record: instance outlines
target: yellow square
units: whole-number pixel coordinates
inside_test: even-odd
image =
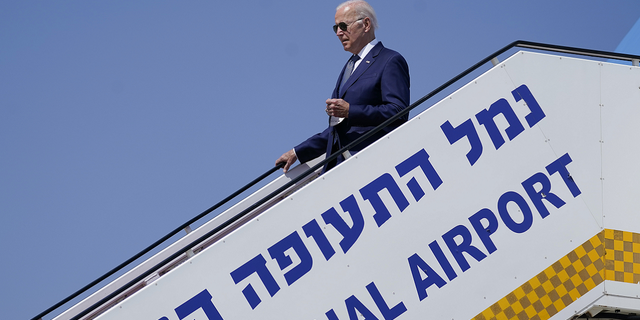
[[[624,273],[624,282],[627,283],[634,283],[634,274],[632,273]]]
[[[560,281],[563,282],[567,281],[570,278],[565,270],[561,270],[557,275]]]
[[[520,303],[518,302],[516,302],[512,304],[511,307],[516,314],[519,313],[524,310],[524,309]]]
[[[564,301],[563,303],[562,299],[557,299],[553,304],[556,309],[557,310],[561,310],[565,308]]]
[[[632,263],[633,261],[633,252],[629,252],[625,251],[623,254],[623,256],[624,262],[628,262]]]
[[[509,319],[502,311],[500,314],[496,315],[496,320],[509,320]]]
[[[624,232],[623,230],[623,241],[632,242],[633,240],[633,233],[629,232]]]
[[[561,285],[556,288],[556,290],[557,294],[561,297],[567,294],[567,290],[564,285]]]
[[[581,297],[581,296],[577,289],[574,289],[570,291],[569,294],[573,301],[575,301],[579,298]]]
[[[499,299],[498,304],[502,310],[504,310],[510,306],[510,305],[507,299],[505,298],[504,298],[500,300]]]
[[[547,277],[547,278],[551,278],[552,277],[556,274],[553,268],[554,267],[548,267],[548,268],[544,270],[544,272]]]
[[[483,311],[480,315],[484,316],[485,319],[490,319],[495,316],[489,307],[487,310]],[[478,317],[477,315],[476,317]]]
[[[541,283],[540,282],[538,278],[536,277],[532,278],[529,282],[529,283],[533,289],[534,289],[539,286],[540,286]]]
[[[526,314],[531,318],[537,314],[537,313],[534,307],[531,305],[525,309]]]
[[[545,308],[546,308],[553,304],[553,302],[549,296],[547,295],[546,295],[542,297],[541,296],[540,301]]]
[[[614,260],[615,254],[615,250],[611,249],[612,248],[607,248],[605,251],[605,256],[604,256],[606,260]]]
[[[548,310],[542,310],[538,315],[541,320],[545,320],[550,318],[551,317],[547,311]]]
[[[576,275],[571,278],[571,281],[574,285],[576,287],[581,284],[582,284],[582,280],[579,275],[576,274]]]
[[[598,273],[598,269],[597,268],[594,264],[590,264],[585,268],[589,275],[589,276],[593,277],[594,275]]]
[[[588,253],[588,256],[592,262],[594,262],[599,259],[602,259],[603,257],[599,255],[597,251],[595,250],[593,250]]]
[[[581,260],[578,260],[573,263],[573,266],[577,273],[578,272],[579,272],[585,268],[585,267]]]
[[[584,283],[588,290],[591,290],[596,287],[595,281],[591,278],[588,278]]]

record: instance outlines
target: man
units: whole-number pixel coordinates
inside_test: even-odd
[[[306,162],[315,158],[324,153],[328,156],[350,143],[407,107],[409,103],[409,90],[410,84],[408,66],[404,58],[398,53],[383,46],[376,38],[377,19],[374,10],[367,2],[360,0],[349,0],[336,8],[334,31],[341,42],[345,50],[353,54],[341,72],[331,98],[326,100],[326,112],[330,117],[330,125],[324,131],[313,136],[284,154],[276,160],[276,164],[285,163],[284,170],[285,174],[295,161]],[[356,146],[338,156],[337,160],[327,164],[323,170],[325,172],[408,120],[408,116],[405,116]]]

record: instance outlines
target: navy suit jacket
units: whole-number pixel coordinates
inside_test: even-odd
[[[362,60],[345,84],[341,93],[339,88],[346,65],[341,72],[331,98],[340,98],[349,103],[349,116],[339,124],[333,127],[330,126],[322,132],[311,137],[294,148],[298,158],[302,163],[314,159],[322,154],[331,155],[332,151],[336,151],[350,143],[407,107],[410,99],[410,80],[408,66],[404,58],[398,52],[385,48],[380,41]],[[390,126],[380,131],[375,135],[349,150],[353,154],[364,148],[408,120],[408,115],[403,117]],[[344,161],[343,155],[339,155],[337,163]]]

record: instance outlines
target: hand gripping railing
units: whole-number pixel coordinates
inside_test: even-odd
[[[329,162],[334,160],[342,153],[356,146],[405,115],[418,106],[489,62],[496,63],[497,57],[509,50],[517,47],[599,58],[631,61],[633,66],[639,66],[640,56],[634,55],[570,47],[518,40],[495,52],[459,74],[415,102],[400,112],[373,129],[299,175],[295,177],[265,197],[259,200],[226,221],[190,243],[167,258],[94,304],[74,315],[71,319],[76,320],[81,318],[124,292],[128,289],[151,275],[165,265],[176,259],[201,243],[245,216],[312,174]],[[182,225],[153,244],[107,273],[45,311],[33,318],[32,320],[39,320],[121,270],[183,230],[237,196],[274,172],[283,167],[285,163],[280,163],[220,202]]]

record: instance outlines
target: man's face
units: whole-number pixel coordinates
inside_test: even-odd
[[[365,35],[365,31],[368,31],[370,27],[369,19],[367,18],[360,20],[355,11],[349,6],[348,6],[337,11],[335,17],[335,23],[338,24],[342,22],[348,25],[347,31],[344,31],[338,28],[336,34],[343,46],[345,51],[351,52],[353,54],[358,54],[363,47],[368,43],[367,39]]]

